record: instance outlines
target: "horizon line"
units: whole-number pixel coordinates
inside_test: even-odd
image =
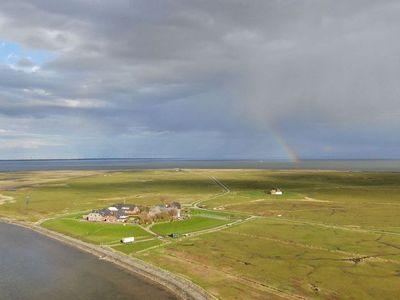
[[[299,163],[303,161],[334,161],[363,160],[382,160],[400,160],[400,158],[301,158],[296,161],[286,158],[187,158],[183,157],[179,158],[175,157],[96,157],[98,158],[93,157],[81,158],[20,158],[0,159],[0,161],[45,161],[68,160],[169,160],[192,161],[257,161],[262,162],[277,161],[284,162]]]

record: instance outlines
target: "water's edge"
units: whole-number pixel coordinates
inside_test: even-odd
[[[14,225],[29,229],[35,232],[60,242],[71,246],[77,249],[112,263],[121,268],[161,286],[165,288],[182,299],[193,300],[205,300],[216,299],[202,288],[183,278],[162,269],[156,267],[143,261],[112,250],[107,248],[87,243],[59,233],[51,231],[37,225],[20,221],[0,217],[0,222]]]
[[[330,170],[353,171],[377,171],[400,172],[400,160],[304,160],[293,162],[289,161],[269,160],[194,160],[160,159],[72,159],[70,160],[0,160],[0,172],[27,171],[74,170],[130,170],[153,169],[171,169],[175,168],[192,169],[260,169],[283,170]]]

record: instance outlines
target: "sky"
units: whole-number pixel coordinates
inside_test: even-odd
[[[228,159],[278,159],[296,161],[303,159],[379,159],[400,158],[400,2],[393,0],[201,0],[112,0],[1,0],[0,5],[0,159],[140,157],[151,158]]]

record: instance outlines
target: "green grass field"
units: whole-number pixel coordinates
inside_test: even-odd
[[[136,225],[108,224],[89,222],[74,218],[57,218],[43,222],[42,226],[48,229],[52,230],[74,237],[81,239],[81,240],[97,244],[108,244],[117,243],[124,237],[128,237],[133,236],[137,239],[142,239],[152,237],[152,235]]]
[[[319,240],[317,230],[313,229],[315,235],[303,239],[296,236],[296,228],[283,228],[284,233],[291,232],[297,238],[294,240],[258,227],[270,225],[258,222],[254,222],[241,226],[187,240],[151,251],[144,258],[160,266],[192,278],[195,282],[214,292],[216,296],[226,299],[248,299],[247,291],[251,290],[251,299],[274,299],[277,295],[271,292],[267,287],[308,298],[339,299],[396,299],[399,291],[399,252],[395,249],[374,241],[374,236],[367,236],[367,242],[357,235],[337,235],[333,232],[326,233],[324,237],[335,236],[336,240],[330,241],[331,245],[326,245],[323,240]],[[369,255],[373,257],[355,263],[352,259]],[[398,245],[398,241],[388,238],[389,244]],[[343,248],[349,252],[332,250],[336,247]],[[364,248],[371,247],[370,251]]]
[[[397,299],[400,292],[400,173],[368,172],[234,170],[194,170],[181,172],[159,170],[153,171],[101,172],[33,172],[0,174],[0,194],[14,199],[0,205],[0,216],[33,221],[49,219],[42,224],[46,227],[94,243],[111,244],[114,249],[132,255],[190,279],[220,299],[287,299],[291,297],[319,299]],[[151,229],[162,236],[171,233],[189,233],[237,221],[233,226],[223,226],[218,231],[174,239],[159,240],[138,226],[128,226],[90,223],[79,220],[82,212],[119,202],[148,205],[176,200],[184,204],[192,217],[186,221],[156,224]],[[118,244],[119,238],[132,235],[139,239],[153,239],[126,245]],[[272,196],[267,193],[273,187],[284,189],[284,196]],[[210,178],[214,177],[228,187],[229,191],[223,189]],[[196,203],[207,210],[194,209],[192,203]],[[26,203],[26,195],[30,195],[30,203]]]
[[[193,217],[187,220],[170,222],[164,223],[156,224],[151,227],[151,230],[161,235],[166,235],[174,233],[179,234],[183,234],[187,233],[194,232],[219,226],[225,224],[229,223],[229,221],[225,219],[218,219],[206,217],[197,216],[193,216]]]
[[[136,242],[129,244],[123,244],[111,247],[114,249],[122,252],[129,255],[130,254],[147,249],[162,244],[161,240],[153,239],[151,240],[140,242]]]
[[[131,203],[147,205],[175,201],[183,203],[190,203],[198,199],[206,198],[220,191],[219,187],[203,176],[194,173],[170,171],[139,171],[111,172],[91,172],[75,171],[81,176],[75,175],[73,171],[62,173],[52,176],[46,171],[47,178],[39,172],[17,174],[17,176],[3,175],[3,181],[0,186],[4,186],[3,195],[13,197],[15,202],[0,206],[0,215],[30,221],[36,221],[57,214],[64,214],[77,211],[90,210],[125,201]],[[29,204],[26,200],[29,195]]]
[[[212,218],[224,220],[231,220],[231,221],[246,217],[249,215],[236,212],[228,212],[212,210],[200,209],[190,209],[190,215],[194,216],[198,216]]]

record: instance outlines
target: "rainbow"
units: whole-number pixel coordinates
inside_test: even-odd
[[[270,131],[272,135],[277,142],[284,151],[290,160],[292,162],[296,163],[300,162],[300,159],[297,153],[288,143],[282,134],[277,130],[272,127],[270,127]]]

